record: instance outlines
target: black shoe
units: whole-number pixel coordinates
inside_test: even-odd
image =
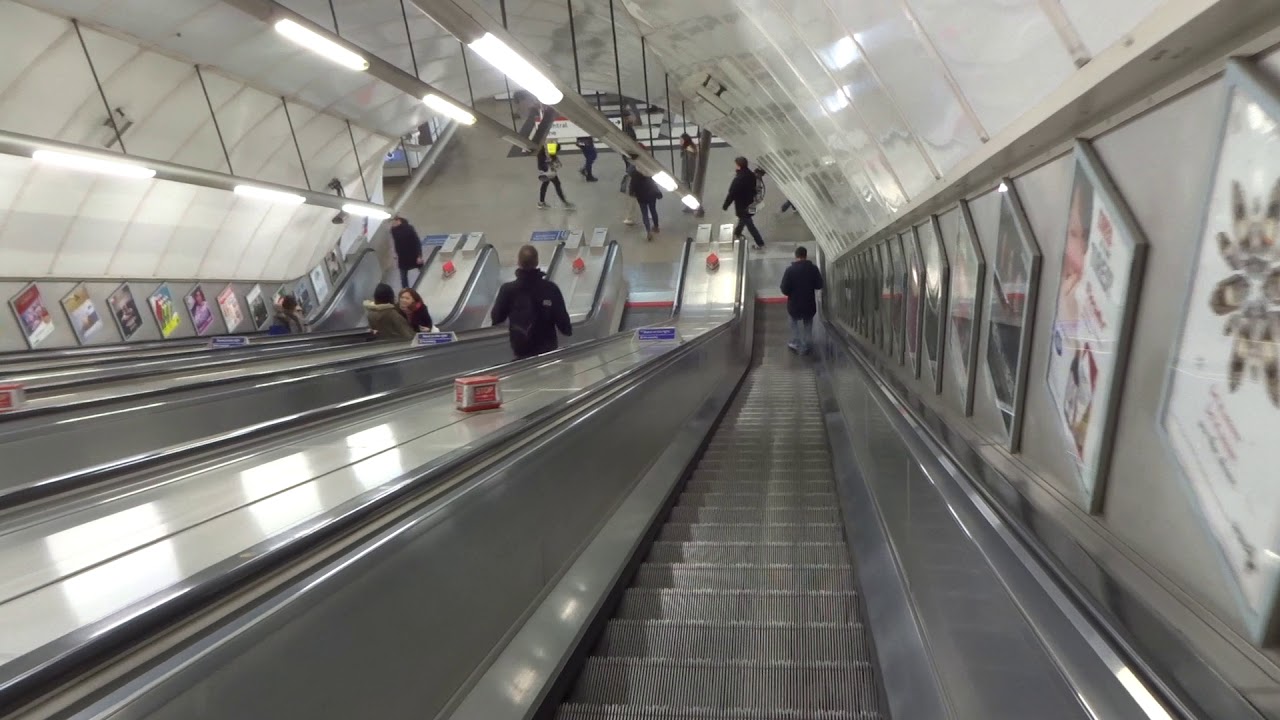
[[[589,175],[585,177],[588,182],[597,182],[598,178],[594,176]]]

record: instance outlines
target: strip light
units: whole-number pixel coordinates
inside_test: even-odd
[[[342,211],[349,214],[376,220],[384,220],[391,217],[390,213],[378,207],[360,204],[350,203],[342,205]]]
[[[300,195],[253,185],[242,184],[234,186],[234,193],[241,196],[255,199],[259,199],[286,205],[302,205],[306,199]]]
[[[357,71],[368,70],[369,64],[364,57],[305,27],[290,19],[281,19],[275,23],[274,27],[277,32],[298,45],[346,68]]]
[[[154,169],[136,163],[110,160],[89,155],[48,150],[36,150],[32,155],[33,160],[45,164],[81,171],[126,178],[141,179],[153,178],[157,173]]]
[[[491,33],[486,33],[482,37],[470,43],[469,47],[490,64],[503,73],[518,85],[531,93],[544,105],[556,105],[564,98],[563,93],[545,76],[501,40]]]
[[[670,192],[674,192],[678,186],[674,178],[667,171],[661,171],[654,175],[652,180],[664,190]]]
[[[700,207],[700,203],[696,197],[691,194],[687,194],[682,197],[682,203],[692,210],[698,210]]]
[[[435,94],[428,94],[421,99],[425,105],[436,112],[463,125],[471,126],[475,124],[477,118],[471,113]]]

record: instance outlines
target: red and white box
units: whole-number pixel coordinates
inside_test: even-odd
[[[501,407],[502,401],[499,378],[495,376],[474,376],[455,379],[455,401],[457,409],[464,412],[472,412],[495,409]]]
[[[452,260],[446,260],[442,266],[442,277],[446,279],[453,277],[456,273],[456,267]]]
[[[25,395],[23,386],[16,384],[0,384],[0,413],[15,411],[21,409],[25,399]]]
[[[572,269],[575,274],[582,274],[586,268],[586,264],[582,257],[576,257],[572,264]]]

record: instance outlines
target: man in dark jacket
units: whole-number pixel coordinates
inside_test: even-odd
[[[397,215],[391,221],[391,234],[399,268],[402,288],[410,288],[408,273],[411,269],[417,269],[419,278],[421,276],[423,261],[421,240],[416,230],[407,220]]]
[[[556,284],[546,279],[544,274],[538,267],[539,259],[537,249],[532,245],[526,244],[519,250],[516,280],[504,284],[500,289],[490,316],[495,326],[507,321],[511,346],[517,360],[553,351],[558,348],[558,332],[566,336],[572,336],[572,326],[562,293]]]
[[[806,354],[811,351],[812,324],[817,311],[816,292],[823,289],[823,279],[819,270],[807,257],[806,247],[800,246],[795,249],[795,261],[785,270],[781,283],[781,291],[787,298],[787,306],[792,332],[792,339],[787,346],[797,353]]]
[[[751,171],[747,158],[739,156],[735,160],[736,172],[723,205],[725,211],[733,204],[738,221],[734,231],[734,238],[739,240],[745,227],[751,234],[756,248],[763,248],[765,243],[753,220],[751,209],[756,200],[757,176]]]
[[[576,144],[581,150],[583,155],[584,163],[580,171],[586,181],[595,182],[599,180],[593,174],[592,169],[598,155],[597,149],[591,136],[582,136],[577,138]]]

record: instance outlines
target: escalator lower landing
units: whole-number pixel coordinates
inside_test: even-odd
[[[785,316],[769,308],[757,332],[757,361],[697,466],[556,717],[561,720],[760,719],[810,718],[873,720],[888,718],[871,644],[864,625],[834,488],[830,453],[817,398],[812,361],[793,356],[785,347]]]

